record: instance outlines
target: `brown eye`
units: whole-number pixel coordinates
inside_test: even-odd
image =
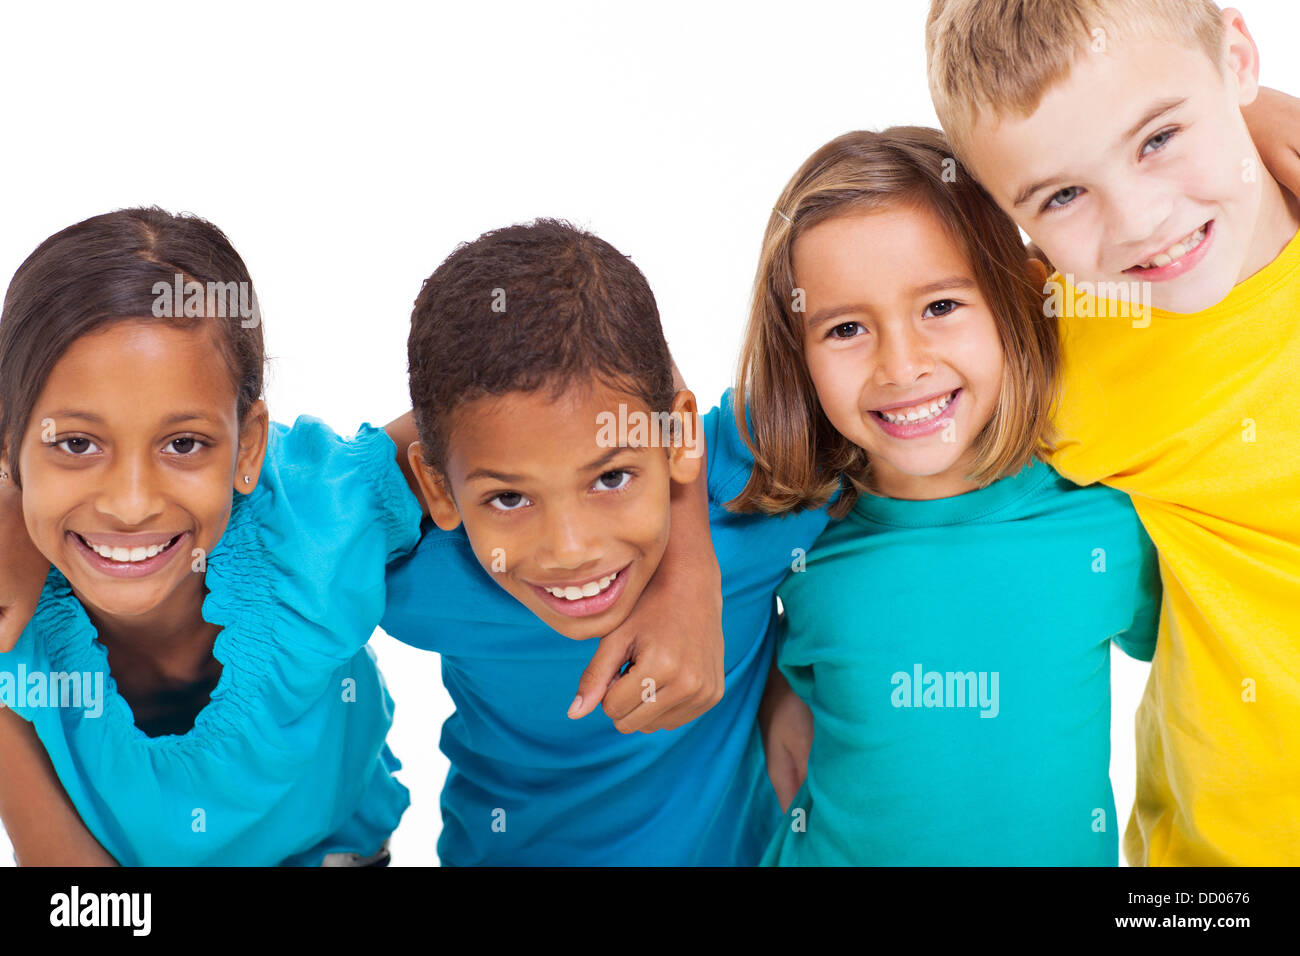
[[[597,486],[603,490],[618,490],[625,486],[631,478],[631,473],[625,470],[614,470],[602,474],[597,481]]]
[[[81,456],[89,453],[93,450],[96,450],[96,446],[89,439],[82,437],[74,437],[60,440],[56,445],[72,455]]]
[[[521,504],[527,500],[524,496],[519,493],[513,492],[503,492],[491,498],[487,504],[499,511],[509,511],[518,510]]]

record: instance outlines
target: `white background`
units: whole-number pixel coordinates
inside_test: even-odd
[[[422,281],[456,245],[488,229],[541,216],[564,217],[605,237],[642,267],[656,293],[673,356],[707,408],[732,376],[764,223],[781,187],[809,152],[842,131],[900,124],[936,125],[924,73],[924,0],[710,4],[655,1],[638,4],[282,4],[229,2],[203,9],[181,4],[6,4],[0,12],[0,123],[0,275],[5,281],[41,240],[75,221],[125,205],[152,204],[205,216],[225,230],[249,266],[259,293],[271,361],[268,399],[278,421],[311,412],[347,433],[364,419],[380,425],[407,408],[405,345],[410,308]],[[439,824],[438,796],[447,766],[437,748],[440,725],[451,710],[435,656],[403,647],[381,634],[374,642],[399,709],[391,742],[415,801],[394,838],[395,865],[433,864]],[[1239,5],[1261,50],[1265,84],[1300,92],[1300,63],[1293,52],[1300,12],[1290,0],[1245,0]],[[1115,651],[1112,776],[1122,832],[1134,791],[1133,715],[1148,669]],[[12,859],[0,832],[0,860]]]

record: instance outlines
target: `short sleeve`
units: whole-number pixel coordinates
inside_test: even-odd
[[[397,463],[396,447],[384,430],[364,423],[353,438],[341,438],[319,419],[301,415],[291,428],[277,423],[272,426],[272,447],[261,478],[271,493],[270,507],[261,516],[272,530],[278,524],[294,530],[315,530],[311,537],[324,540],[327,532],[346,535],[376,525],[382,530],[387,562],[409,553],[419,539],[421,510]]]
[[[1138,555],[1138,571],[1135,582],[1132,623],[1124,632],[1114,635],[1113,639],[1129,657],[1142,661],[1151,661],[1155,651],[1162,598],[1162,587],[1159,568],[1158,552],[1140,520],[1135,520]]]
[[[724,504],[739,495],[747,483],[754,467],[753,456],[740,434],[735,416],[733,389],[728,389],[723,395],[718,405],[702,417],[702,428],[706,441],[708,490],[710,501],[719,504]]]
[[[274,424],[259,484],[249,496],[237,495],[228,529],[208,559],[205,619],[226,629],[214,653],[240,657],[248,671],[227,689],[233,696],[261,698],[278,722],[293,721],[296,710],[317,699],[335,669],[351,660],[369,640],[384,614],[386,566],[414,549],[419,537],[420,510],[396,462],[396,447],[383,430],[363,425],[355,437],[343,439],[317,418],[300,417],[291,428]]]

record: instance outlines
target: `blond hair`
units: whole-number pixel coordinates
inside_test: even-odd
[[[1225,33],[1219,9],[1211,0],[932,0],[926,26],[926,44],[929,85],[936,113],[958,156],[965,156],[971,131],[981,109],[995,116],[1030,116],[1051,87],[1067,78],[1075,57],[1089,50],[1103,50],[1113,37],[1137,33],[1201,49],[1220,70],[1223,66]]]
[[[997,408],[973,443],[976,453],[969,479],[983,486],[1014,472],[1034,458],[1041,440],[1048,437],[1049,410],[1058,376],[1059,350],[1056,321],[1044,314],[1044,293],[1029,280],[1027,254],[1015,225],[953,157],[941,131],[919,127],[895,127],[879,132],[861,131],[844,134],[821,147],[801,166],[782,192],[765,230],[748,325],[741,351],[734,404],[738,429],[756,462],[748,484],[727,507],[734,511],[774,514],[823,507],[838,489],[843,492],[829,513],[837,518],[849,512],[861,492],[870,490],[869,464],[865,451],[836,430],[820,406],[805,358],[804,329],[807,316],[795,308],[794,246],[801,234],[835,216],[910,206],[933,210],[962,252],[992,313],[1005,361]]]

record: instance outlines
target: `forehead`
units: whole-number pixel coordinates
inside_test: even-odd
[[[598,382],[582,386],[568,386],[558,393],[548,387],[479,398],[460,405],[450,418],[447,457],[450,468],[468,471],[479,466],[503,471],[572,470],[591,462],[594,452],[607,451],[608,416],[645,415],[650,411],[639,397]]]
[[[885,297],[917,275],[933,278],[937,269],[964,273],[968,268],[963,253],[938,215],[925,204],[894,204],[878,210],[849,212],[817,224],[797,239],[792,253],[796,279],[810,298],[832,297],[847,292]]]
[[[1081,175],[1116,157],[1138,157],[1129,138],[1143,132],[1135,127],[1157,106],[1182,99],[1191,105],[1224,90],[1225,78],[1202,49],[1152,35],[1110,36],[1103,51],[1085,45],[1072,55],[1072,66],[1064,78],[1047,89],[1030,115],[979,111],[966,139],[965,162],[1002,208],[1010,210],[1023,189],[1041,180],[1058,176]]]
[[[217,416],[235,412],[236,391],[217,339],[218,331],[211,328],[208,319],[184,328],[152,320],[125,319],[76,339],[54,365],[36,406],[55,404],[80,408],[108,418],[114,415],[124,418],[165,417],[177,406],[204,409]]]

